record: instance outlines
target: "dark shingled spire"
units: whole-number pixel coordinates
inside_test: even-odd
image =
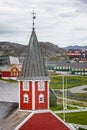
[[[25,59],[23,63],[21,74],[19,78],[19,80],[48,80],[49,78],[46,71],[43,59],[41,55],[41,53],[37,38],[36,34],[34,29],[33,28],[29,43],[28,47],[28,51],[27,51]]]

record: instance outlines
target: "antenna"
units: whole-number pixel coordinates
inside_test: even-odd
[[[34,11],[32,12],[33,16],[32,19],[33,17],[33,25],[32,23],[33,27],[33,30],[36,28],[34,27],[35,25],[36,13]]]

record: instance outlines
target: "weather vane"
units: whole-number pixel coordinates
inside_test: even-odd
[[[33,13],[33,31],[34,29],[35,21],[36,17],[36,13],[33,11],[32,15]]]

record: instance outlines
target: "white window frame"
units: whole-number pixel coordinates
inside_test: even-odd
[[[45,89],[45,85],[44,81],[38,81],[38,90],[40,91],[44,91]]]
[[[29,91],[29,81],[24,81],[23,84],[23,91]]]
[[[28,94],[24,94],[23,100],[24,98],[24,103],[28,103],[29,102],[29,98]]]
[[[44,103],[44,96],[45,95],[41,94],[39,96],[39,103]]]

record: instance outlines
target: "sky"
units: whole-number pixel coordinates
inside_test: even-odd
[[[32,14],[33,10],[34,10],[36,14],[35,25],[36,34],[38,39],[38,41],[46,42],[50,42],[60,47],[64,47],[72,45],[72,46],[77,45],[83,46],[87,45],[87,0],[0,0],[0,41],[6,41],[13,42],[21,44],[26,45],[28,44],[29,40],[32,30]]]

